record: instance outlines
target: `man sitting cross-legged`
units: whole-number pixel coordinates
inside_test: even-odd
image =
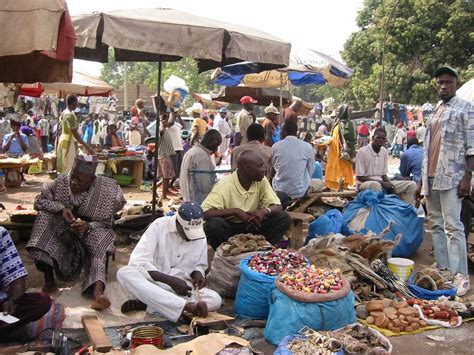
[[[145,310],[150,313],[156,312],[175,323],[185,311],[191,314],[205,317],[209,311],[219,310],[223,300],[216,292],[206,288],[205,271],[208,265],[206,240],[203,228],[203,210],[195,202],[189,201],[182,204],[176,215],[155,220],[144,233],[131,255],[129,264],[118,271],[117,278],[120,283],[135,299],[125,302],[122,306],[122,313],[134,310]],[[195,293],[199,291],[199,298]]]

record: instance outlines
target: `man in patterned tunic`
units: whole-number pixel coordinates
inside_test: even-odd
[[[70,175],[61,175],[51,183],[46,183],[41,192],[36,198],[34,206],[38,213],[27,249],[35,263],[38,270],[44,273],[45,282],[43,288],[44,292],[54,292],[57,288],[54,275],[61,280],[72,280],[77,278],[84,266],[85,277],[83,285],[83,292],[92,296],[91,309],[102,310],[110,306],[110,302],[104,294],[106,279],[106,253],[113,251],[114,234],[112,228],[114,214],[124,206],[125,202],[121,189],[116,182],[108,178],[95,176],[97,161],[94,156],[77,156]]]
[[[19,255],[17,250],[6,229],[0,226],[0,311],[5,315],[10,315],[19,319],[18,321],[10,324],[0,320],[0,342],[9,341],[21,340],[27,336],[24,325],[39,319],[48,312],[51,306],[51,299],[46,293],[25,293],[25,279],[28,274]]]

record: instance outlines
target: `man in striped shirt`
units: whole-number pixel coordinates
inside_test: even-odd
[[[0,303],[1,311],[4,316],[9,315],[18,318],[18,322],[8,323],[0,320],[0,342],[7,341],[23,340],[27,335],[23,326],[39,319],[48,312],[51,306],[51,299],[46,293],[25,293],[25,279],[28,274],[24,266],[16,248],[7,230],[0,226]]]

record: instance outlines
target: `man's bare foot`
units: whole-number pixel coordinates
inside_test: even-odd
[[[198,302],[190,302],[186,304],[184,309],[185,311],[190,313],[195,316],[202,317],[207,317],[208,313],[208,309],[206,303],[202,301]]]
[[[142,311],[146,310],[147,306],[146,304],[138,300],[129,300],[125,302],[124,302],[121,307],[121,312],[123,313],[127,313],[133,311]]]
[[[101,295],[93,300],[90,307],[95,310],[100,311],[104,310],[112,305],[111,304],[110,300],[104,295]]]
[[[42,287],[42,291],[46,293],[51,294],[57,291],[58,291],[58,289],[57,285],[54,281],[52,282],[45,282],[43,286]]]

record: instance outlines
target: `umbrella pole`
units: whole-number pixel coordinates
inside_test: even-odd
[[[162,109],[161,106],[160,94],[162,75],[162,64],[161,55],[159,55],[158,66],[158,78],[157,91],[158,99],[156,123],[155,136],[154,164],[155,168],[153,172],[153,187],[152,191],[153,195],[152,202],[152,217],[154,218],[156,215],[157,191],[157,175],[158,153],[160,118],[160,113]]]

